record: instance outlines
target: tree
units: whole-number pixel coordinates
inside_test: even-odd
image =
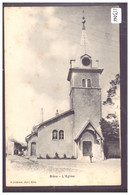
[[[100,122],[101,127],[103,135],[105,139],[105,141],[108,140],[114,140],[119,138],[119,125],[118,120],[114,120],[111,122],[107,121],[106,119],[102,118]]]
[[[108,91],[107,92],[107,97],[106,101],[103,102],[103,105],[110,104],[108,105],[115,104],[115,102],[113,102],[114,97],[118,96],[119,98],[118,90],[119,92],[120,80],[120,76],[118,73],[115,77],[115,79],[110,82],[110,86],[111,85]]]
[[[114,80],[110,81],[110,87],[108,91],[107,92],[107,97],[103,104],[106,108],[107,105],[107,113],[106,117],[101,119],[100,124],[104,138],[106,139],[104,140],[112,140],[119,139],[119,125],[120,115],[119,111],[120,103],[120,76],[121,75],[117,74]]]

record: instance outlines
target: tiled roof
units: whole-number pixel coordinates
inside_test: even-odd
[[[37,128],[39,129],[41,127],[45,125],[45,126],[48,125],[49,125],[57,121],[62,119],[63,118],[68,116],[74,114],[74,110],[69,110],[67,111],[62,113],[57,116],[54,117],[48,120],[43,122],[44,123],[39,124]]]
[[[17,143],[21,145],[22,147],[26,147],[27,146],[26,143],[24,143],[20,142],[13,138],[9,140],[12,142]]]

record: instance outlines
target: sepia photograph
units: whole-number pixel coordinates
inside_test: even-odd
[[[120,24],[124,21],[122,13],[122,8],[116,4],[79,4],[32,4],[5,4],[3,8],[4,12],[4,66],[4,107],[5,111],[4,120],[4,147],[5,187],[25,187],[70,186],[74,187],[91,186],[122,186],[122,169],[121,165],[122,155],[121,101],[120,78],[121,73],[120,48]]]

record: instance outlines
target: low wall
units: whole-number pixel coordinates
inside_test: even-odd
[[[119,141],[117,140],[115,141],[106,141],[104,145],[104,154],[106,158],[120,158],[120,148]]]

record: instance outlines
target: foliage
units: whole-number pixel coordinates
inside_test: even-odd
[[[73,155],[71,158],[72,159],[76,159]]]
[[[119,127],[118,120],[113,120],[112,122],[108,121],[103,118],[102,118],[100,122],[102,132],[105,139],[106,140],[112,140],[120,138],[119,137]]]
[[[103,102],[104,106],[106,104],[111,104],[109,105],[114,104],[113,99],[113,98],[116,94],[118,87],[120,84],[120,75],[118,74],[116,75],[114,80],[110,81],[110,85],[111,85],[108,91],[107,92],[107,97],[106,101]]]
[[[47,153],[46,158],[47,159],[51,159],[49,155]]]
[[[117,97],[117,90],[119,89],[120,81],[120,75],[118,74],[116,75],[114,80],[110,81],[110,87],[108,91],[107,92],[107,98],[103,103],[104,106],[108,105],[110,107],[108,108],[110,112],[106,117],[101,119],[100,124],[103,135],[106,141],[107,140],[111,140],[118,139],[119,137],[119,124],[118,117],[118,113],[115,112],[115,110],[114,103],[115,105],[114,99],[116,95]],[[110,105],[112,109],[112,111],[111,112]],[[119,100],[119,97],[118,98]],[[118,111],[119,113],[119,110]]]
[[[60,158],[57,152],[56,152],[54,157],[52,158],[47,154],[46,157],[46,159],[60,159],[58,160],[65,159],[76,159],[72,154],[72,157],[67,157],[66,153],[65,155],[64,153],[63,157]],[[44,159],[41,155],[37,158],[40,159]]]
[[[54,158],[55,159],[59,159],[59,156],[57,152],[56,151]]]
[[[67,159],[67,157],[65,153],[63,156],[63,159]]]
[[[39,159],[45,159],[40,155],[36,158]]]

